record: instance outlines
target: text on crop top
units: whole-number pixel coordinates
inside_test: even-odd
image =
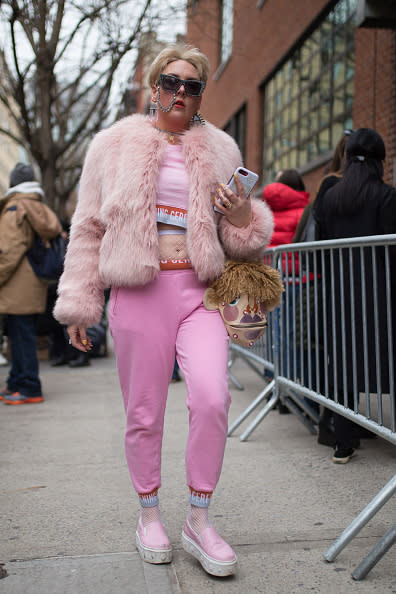
[[[187,228],[187,215],[189,191],[189,178],[186,169],[181,145],[172,145],[168,144],[166,148],[164,160],[159,171],[156,202],[157,206],[157,221]]]
[[[158,180],[156,207],[157,222],[180,228],[178,229],[159,229],[159,244],[160,270],[173,270],[191,268],[191,264],[187,253],[185,236],[175,235],[185,233],[187,226],[187,215],[189,188],[189,178],[186,170],[181,145],[167,145],[164,160],[160,168]]]

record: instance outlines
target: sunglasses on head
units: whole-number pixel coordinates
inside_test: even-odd
[[[160,83],[163,90],[169,92],[176,93],[180,88],[183,84],[186,95],[193,96],[201,96],[202,93],[205,87],[205,82],[197,80],[192,79],[188,80],[184,80],[172,75],[164,74],[160,74]]]

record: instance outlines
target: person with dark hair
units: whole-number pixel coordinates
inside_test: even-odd
[[[355,130],[349,129],[344,129],[343,133],[338,142],[335,149],[331,160],[325,168],[323,177],[320,183],[320,186],[325,179],[333,174],[341,178],[345,163],[345,149],[346,143],[349,137]]]
[[[340,402],[353,409],[357,404],[355,390],[377,392],[380,386],[383,393],[389,391],[388,334],[384,248],[375,249],[376,263],[372,260],[371,251],[354,248],[352,252],[353,264],[353,277],[348,279],[348,284],[352,282],[354,299],[351,303],[351,291],[341,291],[340,280],[344,269],[350,271],[348,253],[343,252],[343,262],[334,257],[334,272],[330,278],[328,265],[325,274],[335,294],[336,311],[327,310],[327,327],[330,331],[335,326],[335,333],[328,337],[329,355],[328,359],[329,377],[332,391],[337,393]],[[368,128],[361,128],[349,136],[346,146],[346,163],[342,179],[327,192],[314,210],[318,228],[318,239],[325,240],[396,233],[396,189],[383,182],[383,162],[386,156],[385,143],[377,132]],[[340,415],[334,414],[335,446],[334,463],[348,463],[358,444],[355,437],[353,423]],[[376,310],[378,314],[379,342],[376,349],[374,318],[363,315],[365,307],[372,311],[377,297],[378,303]],[[391,287],[393,302],[396,296],[396,259],[394,249],[391,249]],[[392,322],[393,336],[396,330],[395,317],[393,312]],[[376,367],[377,355],[381,363],[379,371]],[[393,367],[396,367],[395,352],[393,348]],[[363,279],[365,288],[364,295],[361,287]],[[346,345],[346,353],[341,347],[342,343]],[[352,344],[356,352],[353,358]],[[362,352],[365,344],[368,352]],[[362,264],[365,272],[362,276]],[[333,382],[336,374],[337,383]]]
[[[326,169],[325,175],[321,178],[317,193],[304,209],[293,239],[295,243],[316,241],[317,233],[314,211],[327,191],[341,180],[345,162],[345,149],[346,143],[353,130],[345,129],[334,150],[333,156]],[[303,358],[304,378],[308,378],[309,360],[311,368],[311,383],[312,389],[321,389],[316,384],[316,366],[319,362],[319,375],[322,380],[324,374],[323,347],[321,337],[317,337],[315,348],[309,352],[304,348]],[[318,432],[318,443],[333,447],[335,440],[334,435],[333,412],[324,407],[319,421]],[[300,306],[305,311],[307,295],[305,285],[302,294],[302,300],[298,305],[297,320],[299,320]],[[307,324],[298,324],[298,332],[303,331],[303,344],[307,347]],[[309,403],[318,413],[321,409],[317,404],[310,401]],[[322,295],[320,289],[317,294],[317,299],[322,303]],[[311,277],[313,268],[313,255],[310,259]],[[311,298],[313,298],[313,284],[310,284]],[[314,349],[320,348],[318,358]],[[320,270],[320,262],[316,261],[316,267]],[[300,336],[297,336],[297,344],[300,344]],[[319,288],[320,280],[320,274],[317,283]],[[315,321],[311,319],[312,329]],[[298,356],[302,355],[300,350]]]
[[[46,241],[55,237],[62,231],[59,220],[49,207],[43,203],[44,193],[38,182],[34,180],[34,173],[31,166],[23,163],[17,163],[10,175],[10,188],[0,202],[0,314],[6,314],[7,329],[11,347],[11,366],[6,386],[0,392],[0,397],[7,405],[17,405],[43,402],[43,398],[36,347],[36,332],[38,315],[46,310],[47,284],[37,277],[32,268],[26,254],[33,244],[36,234]]]
[[[297,191],[301,191],[305,192],[305,185],[303,180],[301,176],[296,169],[287,169],[279,172],[276,177],[276,182],[281,183]]]
[[[339,182],[342,177],[345,161],[345,150],[346,142],[353,130],[344,130],[343,134],[337,144],[332,158],[326,170],[325,175],[321,178],[317,192],[306,207],[303,212],[293,238],[293,242],[298,242],[313,241],[316,239],[315,220],[313,213],[315,208],[320,202],[325,193],[334,185]]]
[[[277,181],[269,184],[263,188],[262,198],[272,210],[274,217],[274,231],[270,243],[269,248],[284,244],[291,243],[302,214],[309,201],[309,193],[305,191],[305,186],[302,178],[296,169],[289,169],[279,172],[277,177]]]
[[[199,110],[209,71],[209,59],[196,48],[181,43],[165,47],[151,64],[148,77],[153,104],[158,106],[156,120],[137,114],[122,119],[95,136],[86,155],[56,307],[54,316],[67,326],[72,345],[85,353],[91,347],[87,328],[100,319],[103,303],[103,289],[110,286],[109,321],[126,413],[125,448],[128,466],[141,508],[136,533],[136,543],[142,559],[150,564],[171,562],[172,549],[162,521],[159,505],[159,490],[161,486],[161,452],[167,394],[176,356],[186,384],[189,415],[189,433],[186,450],[186,470],[190,507],[182,533],[183,548],[199,560],[206,572],[221,576],[234,574],[237,562],[235,552],[219,535],[209,520],[209,505],[220,476],[227,435],[230,398],[228,387],[228,335],[219,311],[206,311],[202,299],[209,282],[221,275],[227,259],[260,260],[272,233],[273,221],[270,209],[260,201],[246,196],[240,181],[236,175],[237,194],[224,185],[242,163],[240,152],[233,138],[203,119]]]

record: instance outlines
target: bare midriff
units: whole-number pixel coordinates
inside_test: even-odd
[[[164,223],[157,223],[157,226],[159,234],[159,256],[161,269],[168,269],[191,268],[191,265],[188,257],[186,243],[186,234],[185,229],[177,226]]]
[[[174,230],[179,231],[182,235],[185,231],[185,230],[179,226],[167,224],[166,223],[158,222],[157,225],[158,230]]]

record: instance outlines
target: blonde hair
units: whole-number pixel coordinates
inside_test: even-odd
[[[200,80],[206,83],[208,78],[210,67],[208,59],[199,49],[187,44],[180,43],[176,43],[167,46],[160,52],[154,60],[150,68],[148,76],[148,82],[151,87],[159,82],[160,75],[169,63],[179,60],[184,60],[190,63],[197,69]]]

